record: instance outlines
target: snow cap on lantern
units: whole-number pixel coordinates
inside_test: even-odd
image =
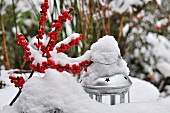
[[[91,46],[91,59],[89,60],[93,61],[92,65],[89,66],[86,73],[82,75],[82,83],[85,84],[90,84],[95,80],[98,78],[104,77],[108,77],[112,76],[117,73],[122,73],[126,75],[129,75],[129,67],[128,69],[127,64],[121,57],[120,50],[118,46],[117,41],[113,38],[115,37],[111,36],[106,35],[100,39],[95,43]]]
[[[115,37],[107,35],[105,36],[104,36],[97,41],[97,42],[92,45],[90,49],[93,51],[95,51],[108,52],[115,51],[119,54],[120,54],[120,50],[118,46],[117,41],[113,38]]]
[[[92,50],[91,59],[94,63],[95,62],[106,64],[110,64],[115,63],[119,60],[121,56],[120,55],[120,51],[118,47],[118,45],[116,41],[113,36],[109,36],[107,35],[100,39],[95,43],[91,46],[91,52]]]

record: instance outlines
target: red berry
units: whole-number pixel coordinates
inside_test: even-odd
[[[75,74],[77,73],[76,70],[72,70],[72,73]]]
[[[69,10],[72,11],[75,9],[72,7],[70,7]]]
[[[11,83],[13,83],[13,80],[10,80]]]
[[[71,65],[67,64],[64,66],[68,69],[71,67],[69,66]]]
[[[157,25],[156,24],[155,29],[158,30],[162,29],[162,26],[159,26]]]
[[[85,64],[85,61],[83,61],[79,64],[82,66],[86,65]]]
[[[10,79],[15,80],[16,80],[16,77],[15,77],[11,75],[12,76],[9,76]]]
[[[59,72],[63,72],[63,69],[61,68],[58,69]]]
[[[84,70],[85,71],[87,72],[87,67],[85,67]]]
[[[76,64],[73,64],[72,67],[75,68],[76,68]]]

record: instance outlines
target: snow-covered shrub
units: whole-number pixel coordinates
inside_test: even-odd
[[[165,62],[170,63],[170,58],[169,60],[170,52],[170,41],[165,37],[161,35],[159,35],[155,33],[149,33],[146,35],[140,35],[140,37],[136,37],[132,42],[133,48],[129,48],[131,49],[127,56],[127,60],[130,65],[129,66],[131,70],[131,74],[132,76],[136,76],[142,79],[147,79],[151,81],[152,82],[159,82],[160,78],[160,74],[157,69],[156,65],[159,63]],[[150,73],[153,77],[149,78]],[[149,76],[146,76],[147,75]]]

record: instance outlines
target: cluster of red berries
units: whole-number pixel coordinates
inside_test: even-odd
[[[44,2],[41,6],[42,11],[40,11],[41,15],[39,23],[40,25],[40,29],[38,31],[38,35],[35,37],[38,39],[43,39],[43,35],[45,34],[45,29],[44,22],[48,20],[47,15],[47,11],[49,7],[48,2],[48,0],[44,0]]]
[[[87,71],[87,67],[91,65],[91,62],[87,60],[83,61],[78,64],[74,64],[70,65],[71,64],[67,64],[64,66],[60,65],[62,64],[58,64],[56,65],[54,61],[50,59],[48,59],[48,64],[50,68],[58,70],[60,72],[66,71],[70,71],[71,73],[76,74],[80,73],[83,69],[83,67],[85,71]]]
[[[62,52],[66,52],[67,51],[72,47],[76,45],[76,46],[79,45],[79,42],[82,38],[82,34],[80,34],[79,37],[76,38],[71,40],[72,41],[67,44],[62,43],[60,46],[61,47],[56,47],[57,53]]]
[[[40,11],[41,15],[40,20],[40,25],[43,26],[44,26],[44,22],[48,20],[47,17],[47,11],[49,7],[48,2],[48,0],[44,0],[44,2],[45,3],[41,4],[41,7],[42,11]]]
[[[9,79],[11,79],[11,83],[14,83],[15,85],[15,87],[22,88],[24,83],[25,83],[25,79],[21,76],[20,77],[18,76],[16,77],[11,75],[10,77],[9,75]]]
[[[28,43],[24,36],[22,35],[24,34],[17,34],[16,37],[17,42],[18,41],[17,45],[20,46],[21,46],[27,51],[31,50],[30,49],[29,47],[28,49]]]
[[[59,34],[55,31],[52,31],[48,33],[48,35],[50,38],[50,40],[58,40],[58,38]]]
[[[88,72],[87,71],[88,66],[89,66],[93,63],[87,60],[81,62],[78,64],[82,67],[84,67],[84,71]]]
[[[53,23],[51,27],[55,29],[55,30],[52,31],[48,33],[48,35],[50,38],[50,43],[48,44],[48,48],[46,48],[46,51],[45,49],[47,55],[49,56],[49,51],[52,51],[54,49],[55,43],[58,39],[59,33],[58,35],[58,31],[57,33],[56,30],[61,31],[62,30],[63,22],[66,22],[67,20],[71,20],[72,18],[70,14],[72,10],[73,12],[73,8],[72,7],[68,9],[70,10],[68,11],[66,11],[62,12],[62,13],[58,18],[58,19],[53,21]]]
[[[44,46],[42,42],[37,43],[35,42],[34,41],[34,46],[38,49],[42,46]]]
[[[35,46],[38,50],[41,46],[45,46],[43,44],[39,39],[43,39],[43,34],[44,36],[45,32],[46,29],[44,24],[46,20],[47,21],[48,20],[47,15],[47,11],[49,7],[48,2],[48,0],[44,0],[44,2],[41,6],[41,11],[40,12],[41,14],[39,23],[40,27],[40,29],[38,31],[38,35],[35,37],[38,39],[38,43],[34,43]]]
[[[79,65],[73,64],[70,70],[73,74],[77,74],[81,72],[82,70],[81,66]]]
[[[30,61],[31,60],[29,56],[31,55],[30,48],[28,47],[28,43],[24,36],[21,34],[17,34],[16,37],[17,42],[18,41],[17,45],[20,46],[22,46],[24,49],[25,50],[23,58],[28,61]]]
[[[70,6],[69,11],[65,11],[61,13],[62,14],[58,16],[58,19],[53,21],[54,22],[51,27],[57,29],[59,31],[61,31],[62,30],[63,22],[67,22],[65,21],[73,19],[72,18],[72,16],[70,14],[74,9],[75,8],[71,7]]]
[[[49,43],[48,44],[46,48],[42,43],[42,45],[38,44],[34,45],[37,47],[39,45],[40,45],[41,51],[44,53],[46,53],[46,55],[49,59],[50,55],[50,53],[48,52],[53,51],[55,44],[55,43],[58,39],[59,33],[58,35],[58,31],[57,33],[56,30],[60,31],[62,30],[63,22],[66,22],[67,20],[71,20],[71,17],[70,12],[73,11],[73,8],[68,8],[71,10],[67,11],[62,12],[62,13],[58,18],[58,20],[54,20],[52,25],[53,26],[51,27],[56,29],[48,33],[48,35],[50,39]],[[41,34],[39,35],[43,35],[42,32],[41,28],[40,31]]]
[[[33,64],[30,64],[30,67],[34,69],[34,71],[36,71],[42,73],[48,68],[48,63],[44,61],[44,63],[43,61],[41,66],[40,63],[35,64],[37,65]]]

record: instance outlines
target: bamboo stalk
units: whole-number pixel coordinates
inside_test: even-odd
[[[124,19],[124,14],[122,14],[120,24],[118,36],[118,45],[120,45],[120,42],[122,34],[122,30]]]
[[[7,65],[6,67],[9,71],[10,67],[10,63],[7,51],[6,43],[6,39],[4,26],[1,14],[0,12],[0,21],[2,30],[2,34],[3,44],[4,55],[6,59]]]

